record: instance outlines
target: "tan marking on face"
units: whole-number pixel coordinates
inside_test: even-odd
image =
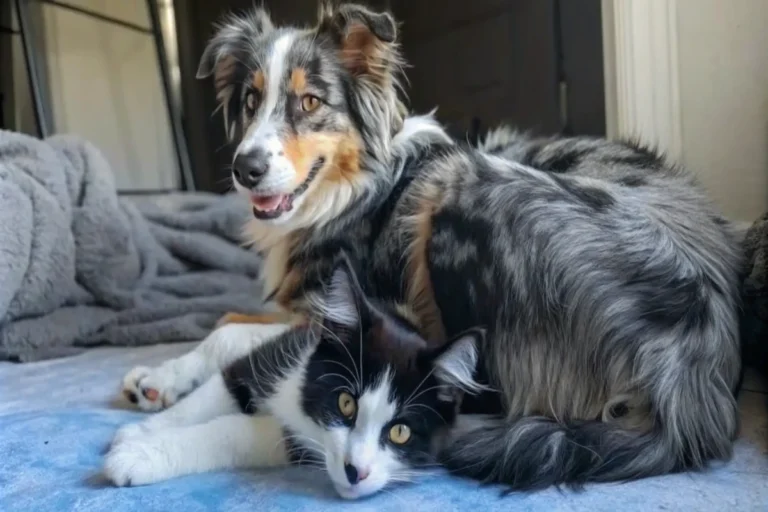
[[[291,161],[296,173],[294,186],[298,187],[307,180],[312,165],[320,157],[324,157],[326,161],[323,179],[329,181],[337,182],[345,179],[350,181],[360,170],[360,163],[359,158],[361,147],[359,140],[356,136],[344,134],[312,133],[311,134],[292,137],[284,142],[285,155]]]
[[[344,135],[339,135],[337,139],[335,152],[331,161],[333,165],[329,167],[325,179],[332,182],[351,181],[361,172],[360,159],[360,154],[362,150],[362,144],[358,136],[354,134],[346,134]]]
[[[288,91],[300,96],[304,94],[306,90],[307,84],[307,75],[306,70],[300,67],[297,67],[292,70],[288,87]]]
[[[264,92],[265,82],[265,77],[263,71],[258,70],[253,74],[252,85],[253,87],[260,92]]]
[[[283,145],[286,158],[290,161],[295,171],[294,187],[299,187],[307,178],[314,159],[320,156],[319,152],[322,148],[318,137],[313,134],[308,136],[293,136],[284,141]]]

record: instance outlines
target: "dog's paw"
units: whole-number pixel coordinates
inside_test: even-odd
[[[183,393],[176,385],[177,375],[164,365],[154,369],[140,366],[133,369],[127,373],[122,382],[122,392],[125,398],[142,410],[147,411],[158,411],[169,407],[178,401]]]
[[[129,437],[118,443],[114,443],[112,447],[106,456],[104,467],[104,474],[109,481],[119,487],[144,485],[149,484],[170,478],[171,462],[169,455],[162,445],[151,438],[146,437]]]

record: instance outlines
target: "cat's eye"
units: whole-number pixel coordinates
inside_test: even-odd
[[[357,405],[354,397],[346,392],[341,392],[338,397],[338,404],[339,410],[344,417],[348,419],[352,418],[355,414],[357,410]]]
[[[304,95],[301,99],[301,109],[305,112],[312,112],[320,106],[320,100],[316,96],[310,95]]]
[[[398,424],[391,427],[389,431],[389,440],[393,443],[398,445],[402,445],[406,443],[410,440],[411,436],[411,428],[404,424]]]
[[[255,113],[255,111],[257,104],[256,96],[254,91],[249,91],[246,96],[245,101],[246,111],[250,117]]]

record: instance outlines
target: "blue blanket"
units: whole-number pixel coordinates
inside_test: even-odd
[[[345,502],[336,497],[324,474],[299,467],[274,471],[222,472],[190,476],[150,486],[118,489],[105,484],[98,476],[104,450],[118,426],[141,419],[141,413],[119,408],[112,401],[122,374],[137,364],[154,364],[191,348],[190,344],[127,348],[96,349],[74,357],[20,365],[0,362],[0,512],[82,511],[87,512],[215,511],[306,511],[357,510],[406,512],[410,510],[450,512],[455,510],[500,511],[647,511],[651,510],[720,511],[768,511],[768,458],[760,447],[745,439],[738,441],[734,460],[704,473],[666,476],[625,484],[595,485],[580,493],[553,490],[500,497],[499,489],[443,475],[430,476],[410,486],[395,488],[361,502]],[[764,397],[759,395],[755,401],[762,406]]]

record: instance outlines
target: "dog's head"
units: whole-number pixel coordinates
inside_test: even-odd
[[[376,13],[355,4],[336,7],[321,7],[317,26],[310,29],[274,26],[266,12],[258,8],[245,15],[227,17],[205,50],[197,77],[214,76],[216,94],[223,110],[228,137],[236,144],[232,175],[237,190],[250,196],[254,214],[259,221],[291,229],[319,224],[332,219],[360,195],[375,187],[377,177],[368,160],[386,161],[393,135],[402,127],[405,110],[398,98],[398,75],[401,63],[396,40],[397,27],[394,20],[388,13]]]

